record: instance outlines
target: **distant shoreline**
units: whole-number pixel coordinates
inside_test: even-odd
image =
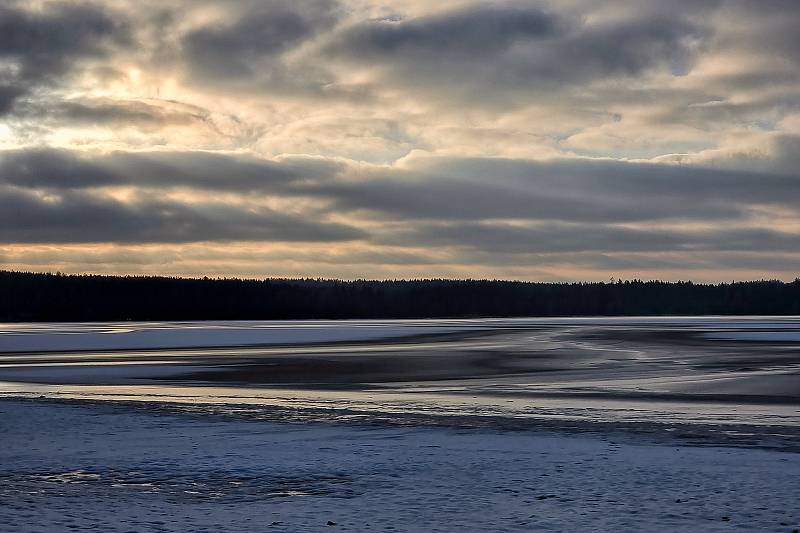
[[[685,281],[670,282],[633,280],[605,282],[554,283],[490,280],[450,280],[440,279],[373,281],[351,281],[312,279],[225,279],[134,276],[73,275],[0,271],[0,322],[94,322],[107,321],[372,319],[479,318],[614,316],[689,316],[800,315],[800,278],[790,282],[771,280],[702,284]]]

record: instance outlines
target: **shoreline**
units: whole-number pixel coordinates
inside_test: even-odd
[[[757,449],[790,453],[800,453],[800,428],[788,425],[717,424],[673,421],[659,423],[651,420],[608,420],[562,417],[555,415],[522,418],[507,414],[487,413],[449,413],[398,411],[386,411],[330,406],[318,407],[237,402],[242,398],[229,398],[219,402],[196,403],[190,399],[178,401],[150,396],[135,399],[108,397],[104,398],[43,396],[32,394],[0,394],[0,403],[19,402],[35,404],[96,407],[123,412],[136,412],[232,422],[261,422],[281,424],[320,424],[333,427],[434,429],[496,432],[503,434],[558,434],[566,436],[592,435],[598,437],[613,437],[620,440],[638,440],[652,445]]]

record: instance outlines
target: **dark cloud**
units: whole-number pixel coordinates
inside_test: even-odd
[[[78,188],[96,186],[112,185],[117,183],[116,178],[96,165],[68,151],[43,149],[32,149],[28,150],[12,150],[3,152],[0,156],[0,182],[20,187],[34,190],[42,188]]]
[[[29,109],[27,116],[42,121],[53,121],[60,125],[76,126],[85,125],[123,125],[152,126],[187,125],[207,121],[209,113],[199,108],[183,105],[174,105],[170,102],[149,103],[145,102],[107,99],[84,99],[63,101],[40,108]]]
[[[332,50],[365,59],[383,59],[396,60],[404,58],[420,61],[441,61],[445,64],[447,59],[463,59],[467,54],[476,59],[504,53],[517,42],[554,37],[560,31],[558,18],[534,7],[503,6],[498,4],[486,5],[479,4],[445,13],[403,20],[381,20],[364,22],[352,26],[343,33]]]
[[[84,243],[103,242],[126,243],[176,243],[206,241],[273,241],[280,242],[343,241],[363,238],[367,235],[363,231],[341,224],[305,220],[297,216],[284,214],[265,208],[256,208],[211,202],[201,203],[181,203],[149,197],[141,197],[129,203],[80,192],[64,192],[54,195],[39,195],[10,188],[0,189],[0,243]]]
[[[312,0],[297,2],[275,0],[248,4],[248,9],[232,22],[221,21],[213,25],[207,25],[196,29],[183,36],[181,43],[182,53],[193,79],[214,84],[229,85],[241,85],[256,80],[282,84],[287,83],[286,77],[304,77],[303,73],[290,73],[283,66],[280,58],[282,54],[317,36],[321,32],[329,30],[336,22],[339,16],[337,3],[330,0]]]
[[[568,187],[548,187],[544,179],[539,182],[539,176],[532,174],[528,184],[510,184],[501,180],[490,183],[432,176],[430,181],[404,179],[400,176],[355,183],[328,183],[304,189],[305,192],[333,200],[337,209],[370,211],[378,217],[392,216],[396,218],[462,220],[487,219],[510,219],[616,222],[627,221],[685,218],[704,219],[734,218],[741,216],[741,208],[712,201],[699,206],[696,200],[680,205],[666,205],[656,197],[643,194],[635,202],[603,192],[574,190]]]
[[[4,115],[11,110],[17,98],[25,93],[25,89],[20,86],[6,85],[4,86],[0,86],[0,116]]]
[[[547,60],[526,65],[529,75],[556,78],[561,77],[569,81],[580,81],[613,76],[635,76],[650,68],[665,67],[675,74],[684,74],[688,71],[695,51],[694,44],[707,35],[707,29],[677,16],[668,17],[663,15],[653,18],[637,19],[594,26],[585,26],[548,50]]]
[[[52,83],[67,72],[78,59],[102,56],[111,42],[127,42],[129,38],[128,30],[122,21],[116,20],[100,6],[80,3],[62,3],[48,4],[42,9],[25,9],[21,4],[6,3],[0,6],[0,58],[11,64],[0,75],[0,83],[4,88],[0,93],[0,111],[10,109],[12,100],[40,84]]]
[[[286,191],[291,182],[328,180],[344,168],[342,163],[322,159],[297,157],[284,159],[278,162],[251,157],[209,152],[113,152],[106,155],[88,156],[65,150],[43,149],[24,149],[0,152],[0,181],[18,187],[50,189],[75,189],[129,185],[154,188],[187,187],[203,190],[217,190],[242,193],[250,191],[277,192]]]
[[[245,193],[244,192],[280,193],[287,191],[291,183],[312,182],[330,179],[345,168],[344,163],[319,158],[289,157],[276,161],[247,156],[205,152],[154,152],[144,153],[116,152],[102,162],[116,176],[133,184],[142,183],[159,187],[182,186],[203,189]]]
[[[480,3],[443,13],[402,20],[384,20],[361,22],[340,32],[327,49],[327,57],[379,68],[384,74],[384,83],[410,86],[423,91],[442,92],[451,98],[455,95],[468,95],[480,102],[490,102],[499,98],[530,96],[544,89],[562,88],[566,85],[639,75],[651,69],[659,68],[682,74],[689,69],[698,43],[708,34],[705,28],[678,13],[657,13],[637,18],[616,19],[608,22],[591,22],[578,16],[548,12],[524,3]]]
[[[750,208],[758,204],[781,205],[794,210],[800,203],[800,178],[796,177],[672,165],[660,165],[591,160],[568,160],[544,162],[495,158],[435,158],[407,171],[381,174],[377,177],[356,182],[324,182],[308,188],[308,193],[322,195],[333,200],[338,208],[376,213],[380,217],[390,216],[413,219],[511,219],[616,222],[628,222],[652,220],[676,220],[715,221],[745,217]]]

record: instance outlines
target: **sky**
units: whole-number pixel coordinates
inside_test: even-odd
[[[3,0],[0,4],[0,269],[196,276],[383,278],[494,278],[551,281],[651,278],[708,281],[797,277],[800,267],[800,4],[795,0],[654,0],[463,1],[290,0],[53,2]]]

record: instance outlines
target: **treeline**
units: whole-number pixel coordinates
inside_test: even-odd
[[[732,315],[755,314],[771,315],[800,314],[800,279],[787,283],[779,281],[755,281],[714,284],[696,284],[691,282],[629,281],[590,283],[548,283],[478,280],[347,281],[303,279],[197,279],[166,277],[69,275],[0,271],[0,321],[84,321],[159,320],[387,318],[636,315]]]

